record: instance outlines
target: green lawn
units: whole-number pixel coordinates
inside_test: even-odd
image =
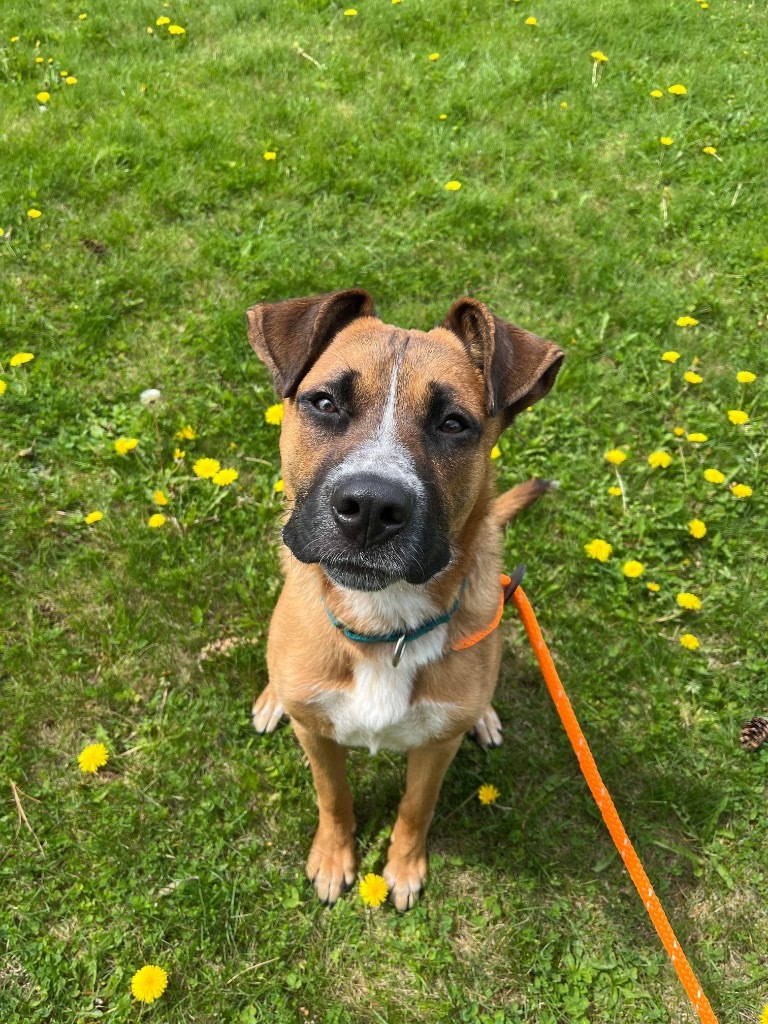
[[[647,1024],[695,1019],[597,813],[513,613],[505,619],[506,655],[496,704],[507,726],[505,746],[487,755],[466,742],[446,780],[431,838],[431,875],[421,903],[409,914],[366,909],[354,890],[329,911],[318,904],[302,873],[316,814],[309,770],[289,729],[258,738],[248,722],[252,694],[265,683],[264,635],[278,589],[278,430],[263,420],[275,394],[247,342],[243,312],[251,303],[361,285],[371,291],[385,321],[428,329],[465,293],[566,348],[566,365],[552,394],[504,436],[498,474],[504,487],[536,474],[560,480],[562,489],[523,514],[508,536],[508,564],[528,563],[527,587],[597,761],[643,862],[721,1022],[757,1022],[768,997],[766,749],[750,755],[737,746],[741,723],[768,710],[768,544],[764,465],[768,240],[765,79],[768,9],[763,3],[683,0],[359,1],[355,17],[325,0],[212,0],[208,3],[4,0],[0,22],[0,495],[0,1019],[3,1023],[155,1020],[159,1024],[460,1021],[487,1024]],[[380,870],[404,777],[403,758],[353,752],[350,769],[357,800],[360,873]],[[129,980],[142,964],[161,964],[171,976],[166,994],[151,1007],[132,1000]],[[190,471],[201,456],[238,470],[238,481],[220,488]],[[111,757],[96,777],[81,773],[76,755],[92,742],[105,742]],[[588,558],[584,546],[598,537],[614,547],[607,563]],[[619,469],[626,507],[605,452],[618,446],[629,456]],[[169,498],[164,526],[149,528],[158,488]],[[483,808],[474,794],[482,782],[499,787],[499,803]],[[206,645],[233,636],[250,642],[199,658]],[[138,399],[151,386],[164,396],[154,413]],[[699,612],[678,607],[679,591],[700,597]],[[668,469],[647,464],[657,449],[673,456]],[[638,579],[622,575],[627,559],[646,566]],[[113,449],[119,437],[140,441],[127,455]],[[702,540],[688,533],[693,517],[707,523]],[[729,423],[728,409],[748,412],[748,424]],[[706,482],[705,468],[721,470],[724,483]],[[187,30],[173,37],[159,16]]]

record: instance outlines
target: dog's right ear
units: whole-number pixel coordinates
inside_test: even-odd
[[[342,291],[272,303],[257,304],[247,310],[248,332],[250,344],[272,373],[276,391],[284,398],[292,398],[302,378],[335,336],[355,319],[375,315],[373,301],[369,293],[362,289],[349,289]]]

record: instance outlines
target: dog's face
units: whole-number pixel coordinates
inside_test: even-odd
[[[248,313],[250,342],[270,368],[286,403],[281,442],[285,493],[292,511],[283,530],[283,541],[299,561],[319,564],[331,581],[355,590],[380,590],[401,579],[416,584],[425,582],[451,563],[452,547],[486,486],[491,448],[516,412],[542,397],[550,389],[563,357],[557,347],[493,317],[481,303],[465,298],[454,305],[444,325],[427,333],[388,326],[375,318],[368,293],[352,290],[331,295],[253,307]]]

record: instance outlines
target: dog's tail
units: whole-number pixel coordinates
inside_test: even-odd
[[[556,481],[533,478],[515,487],[499,496],[492,505],[491,514],[493,521],[501,528],[507,525],[518,513],[538,499],[541,495],[558,486]]]

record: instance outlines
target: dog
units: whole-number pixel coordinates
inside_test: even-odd
[[[487,748],[501,743],[501,724],[491,703],[500,664],[501,569],[503,525],[547,488],[546,481],[531,480],[494,499],[491,450],[515,416],[549,393],[565,356],[558,346],[495,316],[481,301],[466,297],[455,302],[442,325],[426,332],[389,326],[376,317],[371,296],[362,288],[254,306],[247,311],[249,343],[270,371],[285,407],[280,442],[287,516],[281,550],[285,581],[271,620],[267,649],[269,683],[253,704],[253,724],[260,733],[272,732],[286,713],[312,769],[320,818],[305,870],[322,901],[332,905],[355,878],[354,814],[344,766],[347,746],[407,753],[407,783],[393,829],[384,875],[394,907],[404,911],[415,904],[427,875],[426,837],[445,774],[466,732]]]

